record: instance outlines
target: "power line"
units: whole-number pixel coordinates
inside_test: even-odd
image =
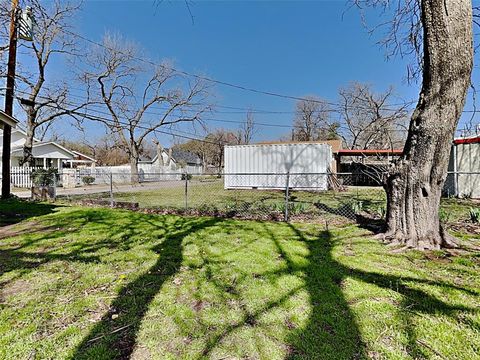
[[[69,30],[61,28],[61,31],[65,33],[81,39],[84,41],[106,49],[112,51],[116,51],[139,61],[155,67],[161,67],[189,77],[192,77],[197,79],[240,90],[274,97],[300,101],[307,101],[335,106],[340,105],[335,103],[322,100],[312,99],[302,97],[283,94],[271,91],[266,91],[253,88],[216,79],[202,75],[200,75],[182,70],[179,70],[171,66],[167,66],[163,64],[156,63],[152,61],[129,54],[126,54],[120,50],[111,48],[104,44]],[[416,102],[415,100],[405,102],[396,104],[390,104],[386,106],[405,106],[410,105]]]
[[[254,126],[265,127],[282,128],[291,129],[302,128],[301,126],[289,125],[277,124],[263,123],[254,121]],[[211,118],[207,117],[200,120],[202,121],[209,122],[209,121],[216,122],[228,123],[239,124],[243,124],[246,122],[244,121],[229,120],[225,119]],[[112,115],[109,112],[103,111],[96,108],[89,108],[88,106],[84,108],[86,110],[94,112],[98,114],[110,116]],[[78,107],[82,104],[78,104],[70,102],[65,102],[65,104],[74,107]],[[159,116],[165,115],[161,113],[151,112],[146,111],[145,114],[156,115],[161,115]],[[406,129],[388,129],[391,131],[406,132]],[[348,127],[339,125],[336,127],[348,130]],[[48,100],[48,97],[43,96],[39,95],[38,97],[43,99]],[[364,130],[364,132],[376,132],[378,131],[372,130]],[[95,105],[100,106],[99,103]]]
[[[291,129],[302,128],[301,126],[289,125],[254,122],[254,126]],[[210,122],[208,121],[217,122],[237,124],[244,124],[244,121],[239,121],[223,119],[213,118],[205,118],[200,121]],[[91,104],[84,109],[102,115],[111,116],[110,112],[103,111],[96,108],[90,108]],[[91,115],[77,111],[74,113],[78,116],[82,116],[88,119],[89,118],[97,116],[98,115]],[[406,129],[388,129],[387,132],[400,132],[405,133],[409,131]],[[81,104],[70,102],[65,102],[65,104],[74,107],[79,107]],[[337,125],[337,128],[352,131],[347,126]],[[373,133],[380,132],[377,130],[364,130],[361,132],[368,133]],[[164,114],[153,112],[148,112],[148,111],[144,114],[157,115],[164,115]],[[42,99],[49,100],[47,96],[38,95],[38,97]],[[57,109],[61,109],[60,107],[50,106],[52,105],[47,105],[48,107]],[[456,129],[457,132],[468,130],[466,129]],[[185,134],[192,135],[198,135],[193,133],[184,132]],[[28,94],[27,92],[22,91],[18,90],[17,92]],[[94,104],[97,106],[102,106],[99,104]],[[174,131],[183,132],[180,130],[176,130]],[[196,138],[192,140],[201,140]],[[18,99],[20,98],[17,96],[15,97]]]

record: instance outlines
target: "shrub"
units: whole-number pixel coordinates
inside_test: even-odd
[[[33,185],[37,187],[54,186],[56,182],[56,178],[58,173],[57,169],[51,168],[47,169],[39,169],[32,171],[31,176],[31,178]]]
[[[306,212],[309,205],[301,202],[294,202],[296,203],[291,203],[290,209],[289,209],[291,213],[292,214],[296,215],[301,214]]]
[[[182,173],[181,178],[181,180],[191,180],[193,177],[193,175],[189,174]]]
[[[440,208],[439,211],[439,219],[441,223],[448,223],[450,220],[451,212],[444,210],[446,209]]]
[[[285,211],[285,203],[283,202],[279,203],[273,203],[272,206],[272,210],[273,212],[284,213]]]
[[[359,214],[363,209],[363,202],[361,201],[355,201],[350,204],[352,212],[355,214]]]
[[[93,176],[84,176],[83,178],[82,176],[82,181],[84,185],[90,185],[94,183],[95,179]]]
[[[469,213],[471,222],[474,223],[480,223],[480,208],[470,208]]]

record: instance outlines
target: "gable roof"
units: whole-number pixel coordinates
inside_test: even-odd
[[[185,151],[177,148],[173,148],[172,151],[172,156],[175,160],[177,162],[183,161],[187,163],[188,164],[197,164],[201,163],[201,161],[199,157],[195,154],[191,152]]]
[[[176,163],[183,161],[184,162],[188,164],[201,164],[201,160],[196,154],[176,148],[172,148],[172,160]],[[145,160],[141,162],[152,163],[153,163],[157,161],[158,157],[158,155],[154,155],[156,156],[151,160]],[[169,149],[168,148],[164,148],[162,152],[168,156]]]
[[[96,162],[98,161],[93,158],[89,156],[74,150],[71,150],[71,152],[80,157],[82,157],[94,162]]]
[[[55,147],[56,147],[65,153],[70,155],[72,158],[75,157],[75,154],[71,151],[62,146],[57,143],[53,142],[44,142],[40,143],[37,143],[33,144],[32,149],[40,148],[48,145],[52,145]],[[12,155],[14,154],[18,155],[19,154],[23,154],[23,148],[18,148],[12,151]]]

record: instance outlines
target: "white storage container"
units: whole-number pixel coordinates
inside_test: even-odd
[[[301,143],[292,143],[290,144],[263,144],[247,145],[225,146],[224,157],[225,189],[253,188],[264,189],[286,189],[287,174],[290,173],[289,180],[289,187],[298,190],[328,190],[328,173],[332,159],[332,148],[329,144]]]

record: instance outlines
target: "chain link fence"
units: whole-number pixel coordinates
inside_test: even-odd
[[[95,206],[106,206],[141,210],[154,213],[172,213],[190,215],[201,215],[250,219],[285,221],[309,221],[335,223],[355,222],[360,216],[367,216],[371,219],[381,219],[385,217],[386,207],[386,197],[383,188],[379,185],[365,184],[364,174],[346,173],[268,173],[261,174],[233,173],[217,175],[193,175],[185,173],[142,173],[136,178],[125,172],[70,172],[45,174],[38,185],[31,188],[15,186],[15,181],[20,185],[20,175],[12,172],[13,185],[12,192],[19,197],[41,199],[53,199],[62,202]],[[478,181],[480,174],[475,173],[461,174],[448,174],[444,190],[445,196],[461,196],[459,189],[466,191],[464,197],[470,196],[480,189]],[[39,178],[30,177],[37,183]],[[134,185],[130,181],[139,179]]]
[[[37,199],[54,199],[63,202],[144,210],[148,212],[214,216],[279,221],[304,220],[346,222],[354,221],[358,215],[366,212],[380,218],[385,214],[385,198],[383,189],[379,186],[361,186],[356,184],[361,183],[357,175],[349,173],[334,174],[328,173],[268,173],[258,174],[234,173],[218,175],[193,175],[185,173],[139,173],[137,184],[131,184],[132,176],[128,173],[96,173],[77,171],[50,175],[52,180],[35,186],[35,191],[25,187],[13,187],[13,193],[21,197],[33,197]],[[12,174],[12,179],[19,178],[18,174]]]

